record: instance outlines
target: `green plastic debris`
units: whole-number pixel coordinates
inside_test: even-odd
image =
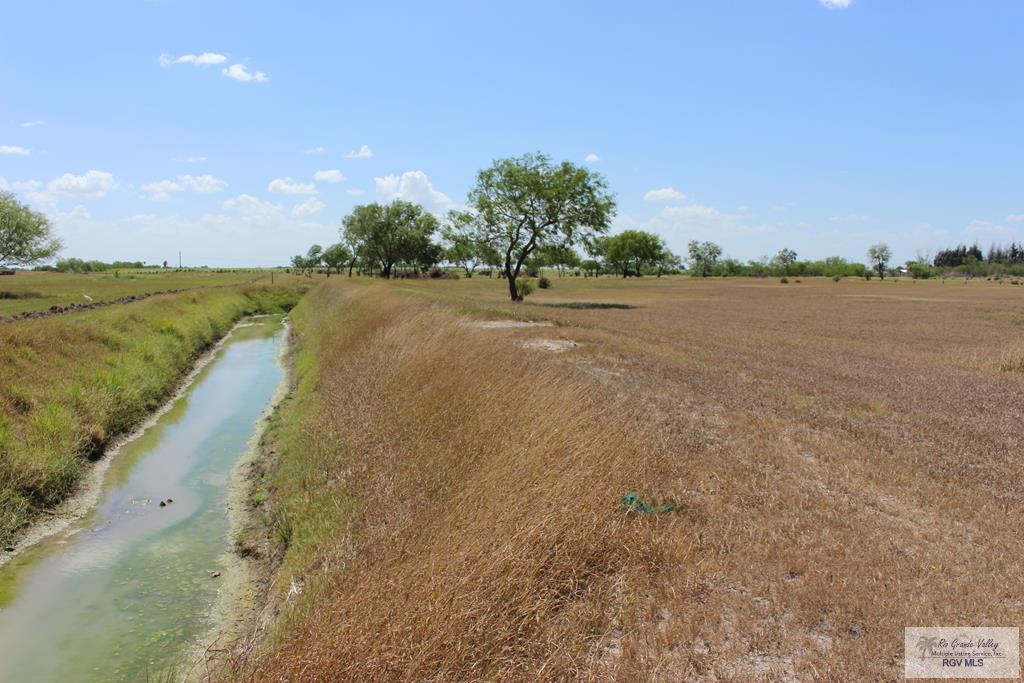
[[[633,512],[647,514],[655,514],[668,512],[676,509],[677,503],[669,501],[658,505],[657,500],[652,498],[650,502],[646,502],[635,492],[627,492],[620,500],[620,504],[629,512]]]

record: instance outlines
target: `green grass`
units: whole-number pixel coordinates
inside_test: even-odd
[[[237,320],[249,314],[287,311],[300,299],[305,286],[296,279],[291,285],[256,285],[198,289],[137,302],[46,318],[0,324],[0,543],[4,544],[41,509],[55,505],[73,492],[89,460],[99,456],[111,440],[132,430],[166,399],[204,351],[224,335]]]
[[[92,273],[18,272],[14,275],[0,276],[0,315],[12,315],[24,312],[46,310],[53,306],[64,306],[87,303],[86,294],[95,301],[113,300],[125,296],[146,294],[152,292],[238,285],[251,282],[270,283],[270,270],[231,270],[227,271],[199,270],[181,271],[154,269]],[[275,283],[299,281],[298,276],[275,272]]]

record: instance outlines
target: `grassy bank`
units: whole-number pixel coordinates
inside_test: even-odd
[[[284,553],[274,585],[282,612],[277,629],[240,675],[256,680],[897,680],[902,674],[904,627],[911,624],[1018,623],[1024,616],[1020,563],[1024,494],[1019,478],[1021,374],[1013,360],[1019,349],[1022,303],[1019,288],[988,283],[760,282],[667,278],[636,281],[559,281],[519,306],[508,303],[499,283],[485,280],[372,282],[331,278],[297,308],[299,387],[276,418],[270,445],[277,462],[261,495],[273,503],[267,518]],[[663,514],[627,513],[619,501],[629,491],[680,506]],[[513,321],[546,320],[549,326],[512,326]],[[474,324],[483,317],[501,320],[489,328]]]
[[[274,504],[268,520],[285,552],[276,583],[285,606],[271,650],[254,664],[253,678],[271,680],[474,680],[484,676],[577,678],[616,648],[617,631],[643,618],[644,606],[636,599],[659,569],[661,531],[681,523],[682,517],[626,514],[618,501],[628,490],[662,498],[672,493],[657,484],[660,452],[636,412],[581,373],[565,373],[546,357],[504,342],[443,307],[426,306],[384,284],[349,283],[339,278],[313,290],[292,314],[299,337],[298,388],[275,423],[270,437],[278,458],[269,491]]]
[[[39,511],[60,502],[73,491],[89,460],[99,456],[111,440],[130,431],[171,394],[201,353],[225,334],[236,321],[247,314],[290,310],[302,294],[298,287],[245,286],[208,289],[156,297],[135,303],[38,320],[26,320],[0,326],[0,543],[5,543]]]

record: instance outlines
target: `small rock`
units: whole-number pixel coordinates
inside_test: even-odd
[[[15,551],[15,547],[11,546],[8,546],[3,549],[7,552],[13,552]]]
[[[212,571],[211,570],[210,575],[212,578],[216,578],[221,576],[221,572],[219,571]]]
[[[159,506],[162,507],[166,507],[166,502],[164,501],[160,501]]]
[[[174,502],[172,498],[168,498],[166,501],[167,504],[170,504]]]

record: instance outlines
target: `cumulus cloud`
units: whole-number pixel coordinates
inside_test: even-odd
[[[595,153],[590,153],[585,157],[585,161],[589,163],[597,163],[602,159]]]
[[[176,57],[166,54],[160,54],[159,61],[161,66],[166,67],[177,64],[191,64],[198,67],[206,66],[219,65],[225,63],[227,59],[225,55],[219,53],[205,52],[199,55],[187,54]]]
[[[198,193],[214,193],[222,191],[227,185],[226,181],[216,178],[208,174],[198,176],[186,175],[179,176],[178,179],[184,186]]]
[[[312,183],[301,183],[288,177],[273,179],[268,186],[268,191],[278,194],[295,195],[314,195],[318,192]]]
[[[819,0],[819,3],[823,6],[830,9],[845,9],[849,7],[853,4],[853,0]]]
[[[649,201],[680,201],[685,199],[685,194],[671,187],[648,190],[644,196],[644,200]]]
[[[8,182],[4,177],[0,176],[0,190],[8,190],[16,192],[26,192],[37,191],[42,187],[42,183],[36,180],[18,181]]]
[[[304,201],[296,205],[292,209],[292,215],[297,216],[307,216],[315,214],[322,210],[325,205],[313,195]]]
[[[374,154],[373,150],[369,146],[364,144],[359,149],[349,152],[346,156],[347,158],[354,159],[371,158]]]
[[[222,205],[223,211],[237,211],[243,221],[260,224],[274,221],[280,218],[283,213],[283,205],[262,200],[257,197],[246,194],[240,194],[237,198],[226,200]]]
[[[66,173],[60,177],[49,182],[46,189],[50,195],[62,197],[78,196],[83,197],[102,197],[120,187],[111,173],[94,170],[89,170],[84,175],[76,176],[70,173]]]
[[[338,169],[331,169],[329,170],[319,170],[314,173],[314,180],[322,182],[337,183],[343,182],[347,178]]]
[[[309,148],[304,150],[303,153],[307,155],[318,155],[323,154],[327,151],[324,147],[320,146]]]
[[[243,64],[234,64],[229,67],[222,69],[222,75],[229,78],[242,82],[251,82],[262,83],[268,80],[267,75],[262,71],[250,72]]]
[[[0,146],[0,155],[30,156],[32,150],[18,146],[3,145],[5,146]]]
[[[222,191],[227,185],[226,181],[216,178],[209,174],[196,176],[186,174],[178,177],[174,180],[163,180],[142,185],[142,190],[150,195],[151,199],[158,201],[167,201],[172,193],[181,192],[187,189],[199,193],[214,193]]]
[[[452,207],[453,201],[443,193],[435,189],[425,173],[421,171],[406,171],[401,176],[391,175],[375,178],[376,193],[379,201],[390,202],[399,199],[416,203],[421,205],[432,213],[439,214]]]
[[[155,182],[144,184],[141,189],[145,192],[149,194],[151,199],[158,201],[167,201],[171,193],[180,192],[184,189],[180,184],[170,180],[163,180]]]

